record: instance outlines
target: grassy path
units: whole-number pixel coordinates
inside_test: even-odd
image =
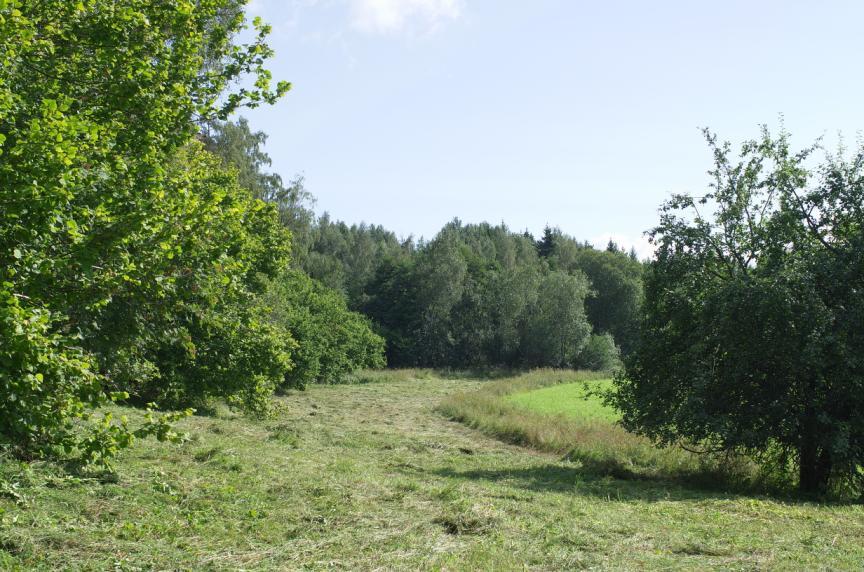
[[[859,569],[864,559],[864,509],[860,506],[824,506],[696,491],[653,481],[622,481],[588,474],[577,464],[559,461],[559,457],[507,445],[441,417],[433,407],[449,394],[479,386],[481,382],[432,378],[352,386],[315,387],[284,399],[285,409],[278,419],[260,423],[242,418],[194,418],[183,423],[194,439],[185,445],[142,444],[122,459],[117,483],[74,479],[46,465],[25,471],[8,462],[0,462],[6,489],[0,496],[0,569],[151,570],[401,570],[434,569],[461,570],[706,568]]]

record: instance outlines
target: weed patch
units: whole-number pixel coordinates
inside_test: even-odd
[[[499,519],[490,508],[466,502],[453,502],[442,515],[436,518],[434,522],[442,526],[447,533],[453,535],[476,535],[487,534],[495,529]]]

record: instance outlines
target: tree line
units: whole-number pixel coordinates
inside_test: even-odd
[[[465,225],[457,219],[447,224],[432,240],[399,244],[381,235],[380,229],[323,224],[314,230],[323,243],[345,244],[347,248],[320,252],[316,240],[307,270],[314,276],[324,268],[328,272],[319,276],[324,281],[349,276],[348,296],[352,306],[368,315],[388,342],[387,356],[392,366],[474,367],[478,366],[611,368],[617,361],[620,346],[627,350],[641,295],[641,263],[618,249],[614,244],[602,252],[548,227],[539,242],[527,233],[512,232],[504,225],[477,224]],[[376,242],[376,236],[383,245],[377,248],[354,250],[353,245]],[[320,264],[329,255],[330,264]],[[369,252],[368,260],[359,254]]]
[[[299,178],[285,185],[277,174],[268,171],[272,161],[264,149],[266,133],[253,131],[245,119],[215,124],[207,142],[215,154],[238,166],[258,195],[275,206],[281,220],[292,230],[292,257],[311,278],[343,295],[349,308],[366,315],[386,342],[387,363],[393,367],[566,367],[610,369],[633,347],[642,293],[642,264],[634,251],[626,252],[612,241],[601,250],[547,226],[538,240],[527,232],[513,232],[504,225],[464,224],[456,218],[430,240],[401,239],[380,225],[334,221],[328,214],[314,215],[314,198]]]

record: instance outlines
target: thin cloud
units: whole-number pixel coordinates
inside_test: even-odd
[[[441,23],[458,18],[461,13],[461,0],[350,0],[352,16],[352,26],[361,32],[373,34],[385,34],[412,31],[430,32],[435,30]]]

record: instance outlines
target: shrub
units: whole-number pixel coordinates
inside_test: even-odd
[[[588,369],[598,371],[609,371],[620,365],[620,351],[610,333],[595,335],[591,335],[587,343],[578,356],[576,360],[576,366],[581,369]]]
[[[315,281],[299,271],[290,270],[270,282],[265,297],[265,303],[269,309],[271,322],[290,334],[298,343],[294,355],[295,368],[285,374],[283,388],[301,388],[310,383],[337,383],[346,374],[362,369],[384,367],[384,339],[373,332],[369,320],[360,314],[348,310],[343,295]]]

